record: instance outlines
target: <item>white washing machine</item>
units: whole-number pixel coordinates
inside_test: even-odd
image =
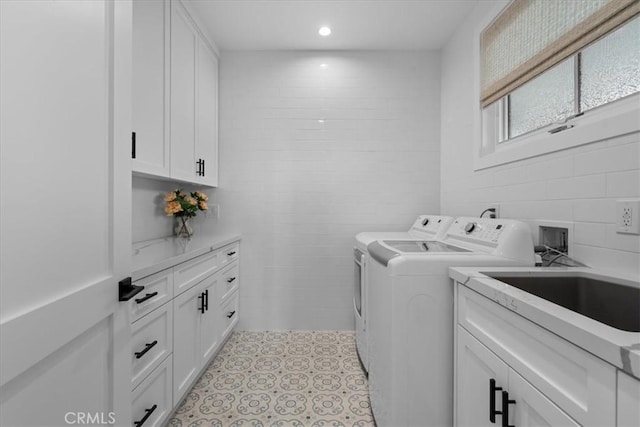
[[[462,217],[454,220],[441,241],[408,241],[385,239],[368,244],[369,260],[366,270],[368,290],[367,334],[369,343],[369,386],[372,409],[378,427],[451,426],[453,421],[453,287],[447,268],[454,266],[534,266],[534,253],[530,230],[526,224],[514,220]]]
[[[393,240],[440,240],[455,218],[450,217],[433,215],[420,215],[408,231],[400,232],[363,232],[356,235],[354,251],[354,293],[353,302],[355,318],[356,343],[357,351],[364,369],[368,372],[367,327],[367,286],[366,265],[368,261],[367,245],[374,241],[386,239]]]

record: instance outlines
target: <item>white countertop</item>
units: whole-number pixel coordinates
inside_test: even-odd
[[[551,276],[570,275],[577,273],[585,273],[598,276],[599,280],[612,280],[619,283],[640,288],[640,282],[627,277],[613,276],[594,269],[586,268],[536,268],[532,267],[510,268],[465,267],[463,268],[449,268],[450,277],[508,309],[526,318],[635,377],[640,379],[640,332],[630,332],[617,329],[577,313],[483,274],[482,272],[501,273],[508,272],[520,275],[533,274],[547,274]]]
[[[218,235],[198,235],[188,239],[173,237],[151,240],[137,243],[133,245],[132,252],[132,280],[135,281],[193,258],[218,249],[229,244],[240,240],[240,235],[236,234],[222,234]]]

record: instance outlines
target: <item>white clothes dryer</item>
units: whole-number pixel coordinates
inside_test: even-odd
[[[363,232],[356,235],[354,251],[354,292],[353,303],[355,319],[356,343],[357,352],[365,372],[368,372],[368,352],[367,331],[368,291],[366,271],[366,265],[368,261],[368,253],[367,246],[374,241],[386,239],[391,240],[440,240],[455,218],[450,217],[433,215],[419,215],[408,231],[398,232]]]
[[[453,421],[453,286],[448,274],[449,266],[534,266],[534,252],[530,230],[526,224],[514,220],[462,217],[455,220],[440,241],[407,241],[390,239],[372,242],[368,246],[370,260],[367,265],[368,295],[367,331],[369,343],[369,389],[373,413],[378,427],[451,426]]]

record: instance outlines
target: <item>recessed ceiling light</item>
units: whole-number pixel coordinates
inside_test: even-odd
[[[320,28],[318,32],[320,35],[325,37],[331,34],[331,30],[329,27],[325,26],[324,26]]]
[[[325,69],[329,68],[328,67],[328,64],[326,63],[321,63],[320,66],[320,68]]]

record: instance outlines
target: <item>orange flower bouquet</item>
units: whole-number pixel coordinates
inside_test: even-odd
[[[208,207],[207,203],[208,199],[207,195],[198,191],[192,192],[188,194],[179,189],[176,189],[164,195],[165,207],[165,215],[176,217],[177,223],[175,230],[177,236],[182,237],[191,237],[193,234],[193,230],[189,223],[189,219],[196,216],[199,211],[206,211]]]

